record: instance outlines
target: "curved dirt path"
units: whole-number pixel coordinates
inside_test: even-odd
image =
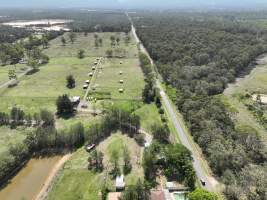
[[[59,171],[63,166],[66,161],[69,160],[72,154],[69,153],[69,154],[64,155],[58,162],[53,169],[49,174],[49,175],[43,185],[41,190],[40,191],[37,195],[35,199],[36,200],[44,200],[47,196],[53,181],[53,180]]]

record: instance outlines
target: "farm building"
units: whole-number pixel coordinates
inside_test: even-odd
[[[116,179],[115,184],[117,192],[118,191],[124,190],[125,186],[124,177],[124,175],[120,175],[122,176],[117,176]]]
[[[166,190],[167,188],[170,192],[173,191],[188,191],[188,188],[176,182],[167,182],[166,185]]]
[[[86,80],[85,83],[88,84],[90,83],[90,80]]]
[[[122,80],[118,81],[122,84],[124,83],[124,80]]]
[[[83,85],[83,89],[87,89],[88,88],[88,84],[84,84],[86,85]]]
[[[121,93],[125,92],[124,91],[124,89],[120,88],[119,91]]]
[[[97,68],[94,66],[93,65],[92,70],[95,70]]]
[[[123,64],[122,60],[121,62],[120,60],[120,64]]]
[[[94,65],[97,65],[98,63],[99,62],[94,62]]]
[[[91,72],[87,74],[90,76],[93,76],[93,73]]]
[[[70,97],[70,100],[73,105],[78,105],[80,102],[80,97],[78,96],[73,96],[75,97]]]
[[[121,75],[124,73],[121,71],[118,73]]]

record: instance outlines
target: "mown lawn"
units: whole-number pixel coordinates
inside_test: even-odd
[[[128,148],[130,154],[131,160],[132,169],[130,174],[126,175],[125,178],[126,185],[130,185],[135,184],[138,179],[143,179],[143,169],[141,164],[142,162],[142,157],[143,149],[136,143],[134,139],[128,137],[127,135],[119,133],[116,133],[111,135],[111,136],[101,143],[99,145],[97,148],[100,151],[104,153],[104,164],[108,169],[112,168],[110,160],[111,160],[112,153],[113,151],[117,151],[119,156],[119,163],[121,171],[122,174],[123,172],[123,156],[124,148]]]
[[[114,186],[115,182],[110,178],[108,169],[110,164],[110,158],[112,151],[117,150],[120,158],[119,162],[122,167],[122,161],[123,149],[126,145],[130,152],[131,160],[133,168],[130,174],[125,177],[126,184],[129,185],[134,184],[139,178],[143,179],[143,170],[141,166],[141,156],[142,150],[135,141],[127,136],[117,132],[98,145],[97,150],[104,152],[104,162],[105,170],[101,173],[95,173],[87,169],[88,163],[88,158],[89,154],[82,148],[78,150],[74,153],[69,161],[67,161],[63,168],[60,172],[56,179],[48,198],[50,200],[62,200],[60,199],[69,200],[77,199],[90,200],[99,200],[98,194],[105,182],[107,187],[108,186],[110,190],[115,190]],[[109,177],[106,179],[103,177]]]
[[[63,200],[61,199],[68,200],[78,199],[89,200],[98,200],[98,193],[101,187],[100,178],[100,174],[96,174],[92,172],[87,169],[87,165],[88,153],[82,148],[77,151],[77,152],[73,154],[70,160],[66,162],[63,169],[60,172],[55,182],[52,190],[49,194],[48,200]]]
[[[16,66],[12,65],[0,66],[0,85],[4,84],[5,82],[9,81],[9,79],[8,74],[9,70],[15,70],[16,75],[18,76],[22,73],[27,70],[28,67],[26,65],[22,64],[17,64]]]
[[[151,128],[153,124],[158,124],[162,123],[156,105],[151,103],[152,104],[144,104],[142,107],[135,111],[135,115],[136,113],[139,117],[140,116],[141,125],[142,129],[143,129],[149,132],[151,131]]]
[[[106,59],[106,61],[103,65],[103,69],[99,71],[95,84],[96,88],[95,92],[103,93],[108,92],[110,93],[110,98],[113,100],[142,100],[142,90],[144,87],[144,78],[140,66],[139,68],[139,63],[138,59]],[[124,89],[124,92],[122,93],[119,92],[119,89]],[[123,83],[120,83],[120,80],[123,80]],[[123,72],[122,76],[119,72]],[[122,62],[122,64],[119,63]]]
[[[25,112],[30,113],[38,112],[41,109],[46,109],[50,110],[54,112],[56,108],[55,105],[56,99],[59,95],[66,94],[73,96],[83,96],[84,92],[82,88],[84,81],[88,78],[87,74],[91,71],[91,66],[94,61],[94,58],[77,59],[79,58],[53,58],[48,65],[42,66],[38,72],[34,74],[24,76],[20,81],[18,86],[11,88],[7,88],[0,90],[0,97],[1,101],[0,106],[0,110],[4,111],[8,111],[15,105],[18,107],[22,108]],[[72,74],[76,80],[76,87],[73,89],[68,89],[66,86],[66,77],[71,74]]]
[[[11,145],[15,145],[19,143],[22,143],[25,138],[26,138],[26,132],[28,131],[22,128],[12,129],[8,128],[10,127],[4,126],[0,126],[0,158],[1,160],[1,155],[2,153],[6,153]]]
[[[72,44],[69,40],[69,33],[64,34],[64,36],[67,41],[66,46],[62,46],[61,37],[56,38],[56,39],[51,42],[50,41],[50,46],[47,50],[43,51],[52,58],[55,57],[75,57],[77,56],[77,52],[80,48],[81,49],[85,50],[85,56],[94,57],[99,57],[104,56],[107,50],[111,48],[111,49],[115,50],[117,48],[121,48],[126,49],[126,54],[128,58],[136,57],[138,52],[136,46],[135,40],[134,40],[132,34],[128,35],[132,38],[128,45],[125,44],[125,33],[97,33],[98,37],[102,39],[103,40],[103,44],[97,48],[95,46],[95,42],[94,33],[89,33],[87,37],[86,35],[85,37],[83,33],[76,33],[76,39],[74,43]],[[119,45],[114,46],[116,47],[111,47],[111,43],[110,38],[111,36],[115,36],[115,38],[120,38],[120,40]]]

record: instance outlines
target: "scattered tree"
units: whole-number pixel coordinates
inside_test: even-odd
[[[66,86],[71,89],[72,88],[76,87],[75,86],[75,82],[76,83],[74,78],[73,75],[68,75],[66,78],[66,82],[67,82]]]
[[[81,50],[79,50],[77,55],[79,59],[83,59],[85,56],[85,52],[82,48]]]
[[[76,38],[76,34],[74,32],[70,32],[69,34],[69,38],[72,44],[75,42]]]
[[[132,168],[131,161],[130,153],[127,147],[128,146],[124,146],[123,153],[123,162],[124,160],[123,171],[125,175],[126,175],[130,173]]]
[[[188,195],[188,199],[191,200],[217,200],[219,199],[217,195],[214,193],[209,192],[205,190],[198,188],[192,192]]]
[[[108,49],[106,52],[106,56],[109,58],[113,57],[113,50],[112,49]]]
[[[61,42],[64,47],[66,44],[66,40],[64,36],[61,37]]]
[[[58,115],[65,114],[72,114],[74,110],[73,107],[73,105],[68,96],[69,95],[64,94],[64,95],[58,97],[56,104],[57,106],[57,113]]]

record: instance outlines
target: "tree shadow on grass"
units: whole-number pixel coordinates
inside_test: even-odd
[[[70,119],[71,118],[75,117],[76,113],[76,111],[72,112],[74,113],[67,113],[57,114],[57,116],[60,120],[60,118],[66,120]]]
[[[31,75],[36,73],[40,71],[40,69],[32,69],[25,74],[27,75]]]

